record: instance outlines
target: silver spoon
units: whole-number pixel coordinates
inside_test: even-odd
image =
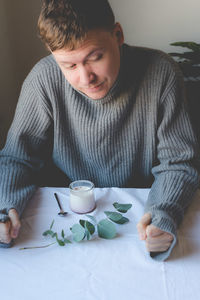
[[[55,192],[54,195],[57,201],[58,205],[60,209],[60,212],[58,214],[59,216],[63,216],[67,215],[67,212],[64,211],[62,207],[57,194]]]

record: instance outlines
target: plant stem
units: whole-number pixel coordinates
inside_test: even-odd
[[[41,248],[45,248],[50,246],[58,242],[54,242],[47,245],[41,246],[39,246],[27,247],[19,248],[19,250],[23,250],[32,249]]]

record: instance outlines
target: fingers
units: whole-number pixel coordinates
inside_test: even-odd
[[[11,238],[16,238],[18,236],[21,225],[18,213],[17,212],[15,209],[10,209],[8,214],[10,219],[11,224],[10,233]]]
[[[146,248],[148,252],[160,252],[167,251],[171,245],[172,241],[171,239],[169,240],[164,239],[162,240],[159,239],[158,241],[157,237],[155,240],[148,240],[147,238],[146,243]]]
[[[1,243],[5,243],[7,244],[11,242],[10,229],[11,225],[10,221],[5,222],[7,223],[1,223],[0,221],[0,241]]]
[[[169,246],[170,247],[173,240],[173,236],[171,234],[161,230],[153,225],[152,224],[148,226],[147,225],[146,235],[147,233],[146,243],[146,247],[149,252],[162,252],[168,250]]]
[[[15,238],[18,236],[21,225],[17,211],[14,209],[10,209],[8,214],[9,218],[9,220],[4,223],[0,222],[0,242],[2,243],[9,244],[13,238]]]
[[[141,219],[139,223],[137,224],[137,228],[139,236],[141,240],[145,240],[147,236],[146,233],[146,229],[149,224],[150,224],[151,220],[151,215],[150,213],[146,213]]]
[[[151,224],[151,215],[150,213],[146,213],[141,219],[139,223],[137,225],[138,233],[141,240],[145,240],[147,251],[152,252],[161,252],[165,251],[170,247],[173,240],[173,236],[169,233],[166,232]]]
[[[147,226],[146,231],[147,236],[150,237],[155,237],[160,235],[164,232],[157,227],[151,224],[152,225]]]

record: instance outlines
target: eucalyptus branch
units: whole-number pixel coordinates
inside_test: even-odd
[[[126,213],[132,206],[132,204],[120,204],[116,202],[112,204],[118,212],[104,211],[104,212],[107,217],[106,219],[102,219],[98,223],[95,217],[90,215],[85,215],[90,219],[91,223],[87,220],[82,220],[84,219],[79,220],[79,223],[73,225],[70,229],[72,233],[72,239],[76,242],[80,242],[85,239],[91,240],[93,234],[97,231],[99,237],[106,239],[113,239],[117,233],[115,225],[113,223],[119,224],[121,225],[129,222],[129,219],[123,216],[122,213]],[[58,233],[52,230],[54,223],[54,219],[51,224],[49,229],[43,232],[43,236],[49,236],[56,239],[56,241],[47,245],[42,246],[28,247],[20,248],[20,250],[32,249],[41,248],[45,248],[50,246],[56,243],[60,246],[65,246],[66,244],[73,243],[65,237],[65,233],[62,228],[61,234],[61,238],[58,238]]]

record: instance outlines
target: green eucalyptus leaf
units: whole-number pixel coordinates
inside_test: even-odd
[[[115,222],[115,223],[120,224],[124,224],[130,221],[129,220],[129,219],[125,217],[122,217],[120,220],[116,221]]]
[[[91,235],[94,234],[95,230],[95,226],[91,223],[87,221],[86,221],[85,225],[85,229],[86,227],[87,229]]]
[[[64,232],[64,231],[62,228],[61,235],[64,240],[65,235]]]
[[[72,231],[73,235],[73,239],[75,242],[79,242],[84,239],[85,235],[85,229],[79,224],[74,224],[70,230]]]
[[[106,211],[104,212],[110,220],[118,224],[123,224],[129,221],[129,219],[124,217],[123,216],[122,214],[115,212]]]
[[[121,204],[117,202],[116,202],[114,203],[113,204],[113,205],[117,211],[121,212],[122,213],[126,213],[132,206],[132,204]]]
[[[86,229],[85,233],[86,231],[86,236],[87,240],[91,240],[91,236],[92,237],[89,231]]]
[[[81,225],[85,230],[85,233],[87,240],[90,240],[92,236],[92,235],[95,231],[95,226],[91,223],[85,220],[81,220],[79,221]]]
[[[58,244],[61,246],[65,246],[65,245],[64,241],[63,241],[57,238],[59,237],[56,235],[56,239]]]
[[[46,231],[42,233],[44,234],[41,235],[46,236],[49,234],[49,230]]]
[[[95,224],[97,224],[97,221],[95,217],[90,215],[85,215],[89,218],[90,218],[91,221]]]
[[[112,223],[107,219],[105,219],[101,220],[97,225],[97,228],[99,237],[106,239],[111,239],[115,237],[116,235],[116,229],[114,224]]]
[[[92,235],[95,231],[95,226],[93,224],[86,220],[79,220],[79,222],[83,228],[84,228],[89,231],[90,234]]]
[[[109,219],[114,222],[118,221],[123,217],[122,214],[121,214],[117,212],[108,211],[104,211],[104,212]]]
[[[53,237],[54,233],[52,230],[48,230],[44,232],[43,231],[43,236],[45,236],[49,235]]]
[[[50,230],[51,230],[54,224],[54,220],[53,220],[50,226]]]
[[[66,244],[69,243],[67,244],[72,243],[69,239],[64,238],[64,243]]]
[[[81,220],[83,219],[79,220],[80,225],[84,228],[85,224],[85,220]]]

